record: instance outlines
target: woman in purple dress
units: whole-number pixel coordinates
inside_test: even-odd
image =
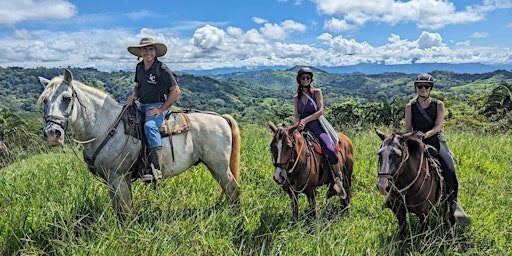
[[[343,193],[342,176],[340,163],[335,151],[335,144],[331,138],[321,125],[319,119],[323,114],[324,109],[323,102],[323,98],[321,90],[312,86],[313,78],[313,73],[311,69],[307,67],[304,67],[299,70],[296,79],[298,84],[297,93],[294,97],[294,123],[299,122],[298,130],[300,131],[306,129],[313,133],[318,138],[325,153],[333,174],[335,183],[333,187],[334,191],[330,190],[329,189],[328,196],[329,197],[335,194],[341,195]]]

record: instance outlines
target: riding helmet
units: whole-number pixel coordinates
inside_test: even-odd
[[[425,73],[424,73],[417,76],[414,81],[414,85],[416,85],[418,83],[428,83],[432,84],[433,87],[434,83],[434,80],[432,75]]]
[[[313,72],[311,68],[307,67],[303,67],[299,69],[296,77],[296,80],[299,85],[301,84],[300,81],[300,76],[303,74],[307,74],[311,75],[312,80],[310,81],[313,81]]]
[[[305,74],[310,74],[313,78],[313,70],[312,72],[311,68],[307,67],[303,67],[299,69],[298,72],[297,77],[302,76],[300,75],[307,73]]]

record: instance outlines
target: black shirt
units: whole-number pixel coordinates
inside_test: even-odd
[[[435,125],[435,121],[437,117],[437,99],[432,99],[428,107],[423,109],[433,122],[428,121],[423,115],[420,111],[418,107],[421,107],[421,105],[415,103],[411,104],[412,120],[412,124],[413,130],[418,131],[425,133],[432,129]],[[433,146],[439,150],[440,145],[439,140],[440,133],[436,134],[423,140],[426,143]]]
[[[156,58],[151,67],[147,70],[144,69],[144,65],[143,61],[139,62],[137,65],[135,77],[135,82],[138,83],[138,91],[139,101],[143,104],[156,103],[160,103],[165,102],[170,87],[177,85],[177,83],[170,69],[166,65],[159,61]]]

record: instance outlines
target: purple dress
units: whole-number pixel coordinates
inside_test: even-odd
[[[323,129],[319,121],[317,119],[306,123],[305,128],[314,134],[319,140],[324,151],[327,155],[330,164],[337,164],[339,161],[334,149],[332,145],[332,141],[328,134]],[[314,104],[308,99],[307,103],[305,105],[300,98],[298,100],[297,109],[300,114],[300,119],[304,119],[304,118],[313,114],[317,111]],[[316,92],[309,97],[316,101]]]

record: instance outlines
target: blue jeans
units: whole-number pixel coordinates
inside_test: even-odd
[[[149,148],[150,147],[157,147],[161,146],[161,138],[158,128],[163,124],[165,116],[168,112],[168,110],[164,111],[161,115],[157,116],[149,116],[147,114],[152,107],[156,107],[156,108],[160,107],[163,103],[153,103],[149,104],[142,104],[140,108],[145,114],[144,132],[147,138]]]

